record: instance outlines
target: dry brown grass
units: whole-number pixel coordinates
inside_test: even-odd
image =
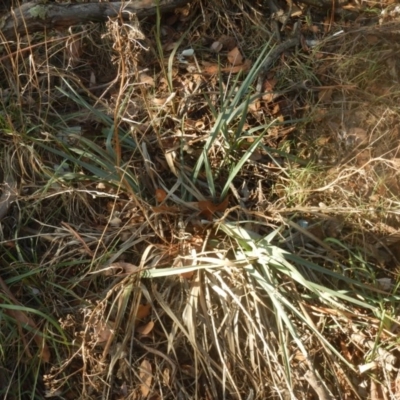
[[[346,33],[332,37],[340,24],[323,34],[323,22],[315,13],[313,25],[303,21],[303,38],[319,40],[315,47],[304,46],[282,55],[268,75],[264,98],[246,102],[256,83],[246,86],[246,74],[231,73],[228,52],[235,46],[254,66],[273,29],[265,8],[237,0],[193,3],[193,7],[180,13],[122,25],[117,21],[75,28],[70,32],[39,34],[1,45],[0,52],[0,168],[3,193],[0,204],[6,211],[0,222],[1,283],[0,296],[0,392],[4,398],[91,398],[209,399],[324,398],[322,393],[344,399],[377,399],[377,390],[394,400],[398,394],[398,248],[399,148],[396,25],[388,22],[381,27],[358,27],[352,22]],[[177,54],[190,46],[196,57],[178,61]],[[225,46],[218,55],[209,49],[218,38]],[[325,389],[317,395],[313,388],[318,382]]]

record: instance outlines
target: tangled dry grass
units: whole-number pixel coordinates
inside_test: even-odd
[[[104,24],[88,24],[60,32],[40,32],[12,42],[3,39],[0,50],[0,166],[2,193],[0,201],[0,392],[3,398],[128,399],[396,399],[400,397],[398,333],[399,197],[399,116],[397,15],[388,8],[379,24],[372,4],[365,6],[366,21],[326,19],[314,9],[298,8],[279,34],[268,7],[239,0],[197,1],[172,13],[124,23],[117,18]],[[300,21],[299,45],[279,54],[262,83],[262,93],[257,92],[257,78],[271,50],[294,34],[293,20]]]

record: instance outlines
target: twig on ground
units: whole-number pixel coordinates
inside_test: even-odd
[[[156,1],[150,3],[146,0],[138,0],[131,4],[120,2],[104,3],[106,2],[67,4],[29,2],[13,10],[0,19],[0,27],[3,38],[7,40],[14,40],[20,34],[30,34],[48,29],[58,29],[91,22],[98,22],[105,21],[109,18],[114,18],[120,15],[123,18],[128,20],[131,14],[136,14],[138,18],[157,14],[157,6],[163,12],[172,10],[189,2],[188,0],[160,0],[158,6]]]
[[[262,92],[263,83],[266,77],[268,72],[272,66],[282,53],[288,50],[293,47],[297,46],[300,42],[300,36],[298,32],[298,25],[296,22],[294,30],[294,37],[278,45],[269,53],[264,62],[261,68],[257,81],[256,92]]]
[[[334,397],[330,395],[325,387],[312,370],[308,370],[305,375],[305,378],[313,389],[314,389],[318,396],[319,400],[334,400]]]
[[[278,43],[282,42],[281,41],[281,37],[280,30],[278,25],[278,21],[273,17],[273,15],[278,13],[280,10],[275,1],[276,0],[267,0],[267,2],[269,9],[270,9],[272,18],[271,19],[271,24],[273,29],[272,29],[276,37]]]

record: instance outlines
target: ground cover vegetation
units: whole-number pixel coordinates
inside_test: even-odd
[[[0,397],[6,399],[399,399],[400,393],[398,332],[400,299],[397,293],[400,254],[399,215],[399,41],[398,6],[389,2],[290,2],[231,0],[194,0],[166,12],[155,6],[153,15],[139,18],[132,13],[61,29],[42,29],[0,39]],[[17,3],[4,5],[3,14],[19,7]]]

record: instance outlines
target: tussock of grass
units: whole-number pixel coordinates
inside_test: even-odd
[[[258,73],[274,42],[265,13],[244,1],[229,2],[204,3],[195,2],[191,17],[168,25],[166,16],[122,25],[117,21],[75,29],[64,39],[39,34],[1,48],[0,113],[0,180],[2,184],[0,235],[1,278],[0,305],[0,392],[3,398],[126,398],[305,398],[313,398],[315,385],[329,398],[368,398],[370,385],[377,381],[392,396],[397,362],[396,337],[398,329],[397,263],[398,255],[398,95],[395,82],[396,64],[387,41],[388,31],[365,28],[319,41],[318,46],[282,55],[268,78],[274,97],[254,92]],[[230,37],[253,66],[243,74],[226,72],[227,50],[215,55],[208,49],[222,34]],[[195,56],[186,63],[176,60],[182,49],[195,48]],[[205,62],[219,64],[215,74],[204,73]],[[382,359],[385,350],[391,357]]]

